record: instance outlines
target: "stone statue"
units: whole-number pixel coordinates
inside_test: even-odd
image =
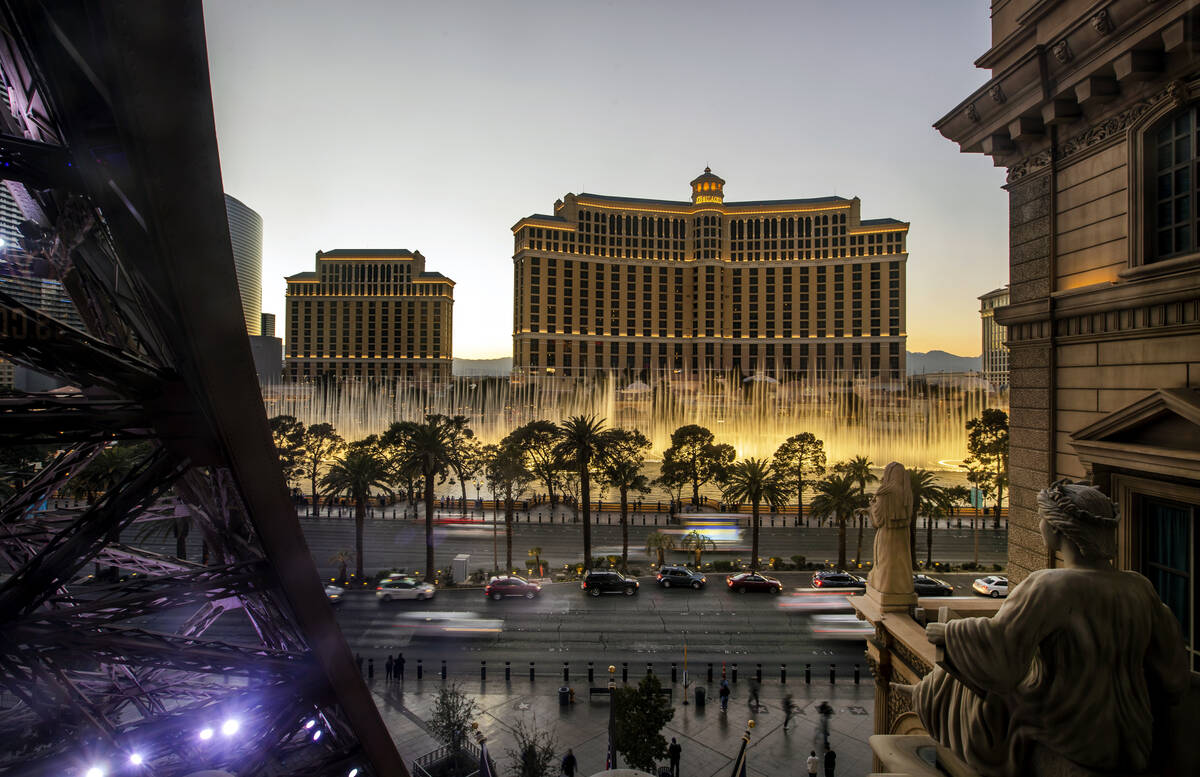
[[[1190,677],[1179,624],[1143,575],[1114,569],[1118,506],[1092,486],[1060,481],[1038,494],[1040,529],[1048,550],[1061,553],[1066,567],[1036,571],[1016,587],[993,618],[968,618],[927,625],[927,638],[942,649],[938,666],[912,689],[914,709],[932,737],[986,777],[1098,772],[1140,775],[1150,767],[1156,710],[1184,695]]]
[[[885,605],[903,608],[916,602],[913,584],[909,526],[912,519],[912,491],[910,478],[903,465],[893,461],[885,469],[880,486],[873,497],[869,510],[870,521],[875,530],[873,553],[873,565],[868,578],[868,593]]]

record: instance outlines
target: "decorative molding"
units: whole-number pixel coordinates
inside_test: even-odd
[[[1058,341],[1075,339],[1085,341],[1101,340],[1108,341],[1157,335],[1167,335],[1175,331],[1193,331],[1200,322],[1200,297],[1164,303],[1143,304],[1123,308],[1116,304],[1109,310],[1057,317],[1052,326]],[[1050,322],[1042,320],[1009,324],[1007,331],[1008,341],[1014,346],[1046,340],[1050,332]]]
[[[974,103],[970,103],[966,109],[966,115],[969,120],[975,123],[980,122],[980,116]]]
[[[1011,183],[1032,173],[1036,172],[1049,166],[1052,160],[1052,154],[1050,149],[1045,149],[1021,160],[1009,168],[1007,182]]]
[[[877,726],[877,729],[881,728],[884,731],[892,731],[894,725],[899,722],[900,718],[907,713],[913,713],[912,700],[908,694],[896,692],[889,689],[887,696],[887,718],[886,725],[882,727]]]
[[[906,645],[900,640],[894,640],[890,648],[890,650],[894,657],[900,659],[916,676],[923,677],[932,671],[932,666],[929,665]],[[894,696],[898,694],[891,694]]]
[[[1091,17],[1090,22],[1092,26],[1099,35],[1105,36],[1112,32],[1114,25],[1111,17],[1106,9],[1102,9]]]
[[[1064,38],[1053,45],[1052,52],[1057,60],[1061,63],[1066,64],[1074,59],[1074,55],[1070,48],[1068,41]]]
[[[1004,104],[1007,98],[1000,84],[996,82],[989,90],[989,94],[994,101],[999,104]]]

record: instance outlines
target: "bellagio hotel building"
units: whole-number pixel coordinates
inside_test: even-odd
[[[402,249],[342,249],[316,253],[316,269],[287,277],[284,374],[292,381],[321,377],[392,378],[426,381],[449,380],[452,372],[452,315],[454,282],[440,273],[427,271],[422,254]]]
[[[533,214],[514,225],[514,373],[576,376],[611,370],[650,374],[659,370],[695,376],[710,370],[773,377],[852,377],[901,378],[905,375],[905,276],[907,223],[890,218],[861,220],[859,199],[835,198],[724,202],[724,181],[707,169],[691,183],[691,202],[567,193],[555,206],[553,215]]]

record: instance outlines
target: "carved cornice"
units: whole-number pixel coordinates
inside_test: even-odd
[[[901,640],[894,640],[889,648],[894,657],[900,659],[916,676],[923,677],[932,671],[932,667],[914,652],[907,647]]]
[[[1068,41],[1064,38],[1053,45],[1052,52],[1057,60],[1061,63],[1065,64],[1070,62],[1075,57],[1070,48]]]
[[[1114,28],[1113,21],[1109,14],[1107,9],[1102,9],[1091,17],[1090,22],[1094,30],[1101,36],[1105,36],[1112,32]]]

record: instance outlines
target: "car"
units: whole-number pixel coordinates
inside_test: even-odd
[[[432,584],[418,581],[414,578],[408,577],[404,578],[390,578],[382,580],[376,588],[377,599],[384,602],[400,599],[408,599],[425,600],[434,598],[436,588]]]
[[[874,627],[871,623],[859,620],[857,615],[833,614],[812,616],[811,632],[814,639],[828,641],[862,640],[873,635],[875,631]]]
[[[638,592],[639,582],[635,579],[614,571],[594,571],[587,574],[581,584],[581,589],[593,597],[598,596],[602,593],[620,593],[630,597]]]
[[[1008,581],[1006,577],[998,576],[988,576],[974,580],[972,586],[973,592],[993,598],[1000,598],[1007,597],[1008,593]]]
[[[655,578],[663,588],[680,587],[690,587],[697,590],[706,586],[707,578],[702,574],[682,566],[672,566],[666,565],[660,568]]]
[[[406,612],[399,615],[394,627],[410,632],[413,636],[462,638],[475,636],[482,637],[493,634],[500,633],[503,629],[503,619],[480,617],[477,613],[452,611],[448,612],[424,611],[426,612]]]
[[[918,596],[952,596],[954,592],[954,587],[945,581],[919,574],[914,574],[913,578],[914,590]]]
[[[493,576],[488,582],[484,590],[485,597],[498,601],[506,597],[522,597],[530,600],[541,593],[541,585],[527,581],[517,576]]]
[[[334,605],[341,604],[343,600],[344,589],[340,587],[331,585],[324,585],[324,591],[329,602]]]
[[[777,594],[781,593],[783,588],[782,583],[777,579],[762,575],[756,572],[746,572],[728,576],[727,581],[728,590],[738,593],[745,593],[749,591],[766,592]]]
[[[865,590],[867,582],[865,578],[840,570],[822,570],[814,573],[811,583],[813,588],[841,588]]]

